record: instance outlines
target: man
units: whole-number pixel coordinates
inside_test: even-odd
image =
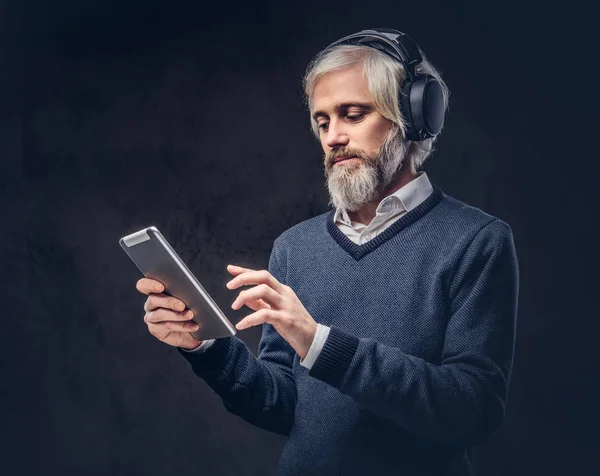
[[[472,449],[495,432],[502,420],[513,358],[518,292],[518,267],[511,230],[506,223],[449,196],[430,183],[425,173],[416,171],[431,152],[435,138],[441,128],[448,95],[445,84],[414,43],[395,30],[366,30],[330,45],[310,64],[304,81],[313,128],[321,143],[330,202],[336,209],[293,226],[275,240],[267,271],[227,267],[234,277],[226,287],[255,286],[239,293],[231,308],[246,306],[256,311],[238,322],[237,329],[264,324],[257,359],[237,336],[199,343],[188,332],[197,329],[183,303],[162,293],[162,284],[145,278],[138,281],[138,290],[148,295],[144,319],[154,337],[177,348],[199,376],[220,395],[227,409],[261,428],[289,436],[277,470],[281,475],[472,475]]]

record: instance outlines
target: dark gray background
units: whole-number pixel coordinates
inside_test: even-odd
[[[516,357],[505,421],[497,434],[477,451],[478,475],[599,475],[597,455],[599,335],[597,289],[598,166],[595,139],[596,54],[589,13],[572,4],[550,7],[544,3],[458,1],[400,2],[274,2],[202,4],[198,2],[27,0],[0,4],[0,177],[3,311],[0,474],[185,475],[272,474],[284,439],[253,427],[229,413],[175,350],[152,338],[142,320],[144,297],[134,289],[140,274],[118,245],[118,238],[146,226],[157,225],[234,323],[252,311],[229,309],[237,293],[225,289],[227,263],[265,269],[273,240],[290,226],[328,210],[320,148],[310,133],[300,82],[305,67],[316,52],[338,37],[369,27],[393,27],[410,33],[443,75],[453,93],[445,130],[425,168],[431,180],[449,194],[508,222],[512,226],[522,273]],[[256,351],[259,328],[241,332],[241,337]]]

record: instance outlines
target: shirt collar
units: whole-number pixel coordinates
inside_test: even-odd
[[[417,172],[417,177],[406,184],[392,194],[384,198],[379,204],[376,210],[376,214],[387,214],[393,211],[400,210],[404,210],[408,213],[426,199],[431,193],[433,189],[426,172]],[[347,225],[351,226],[351,221],[347,212],[345,209],[337,208],[333,219],[334,223],[341,222]]]

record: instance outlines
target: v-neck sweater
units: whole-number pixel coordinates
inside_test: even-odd
[[[299,364],[299,356],[271,325],[264,324],[257,358],[238,337],[219,339],[203,353],[180,352],[200,377],[220,395],[227,409],[259,427],[288,436],[278,467],[279,475],[394,475],[472,475],[473,448],[496,431],[503,417],[513,359],[518,295],[518,266],[511,228],[503,221],[451,197],[435,186],[432,195],[372,240],[360,246],[350,241],[333,223],[332,210],[296,225],[276,238],[267,268],[278,281],[291,287],[313,319],[332,328],[320,353],[310,371]]]

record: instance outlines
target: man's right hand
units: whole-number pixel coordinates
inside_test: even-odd
[[[150,333],[159,340],[169,345],[189,349],[197,348],[202,342],[194,338],[190,333],[200,328],[196,323],[190,321],[194,316],[193,311],[187,309],[184,303],[175,297],[163,294],[164,286],[161,282],[148,278],[141,278],[136,284],[137,290],[142,293],[148,295],[144,308],[145,312],[144,321],[147,325]]]

